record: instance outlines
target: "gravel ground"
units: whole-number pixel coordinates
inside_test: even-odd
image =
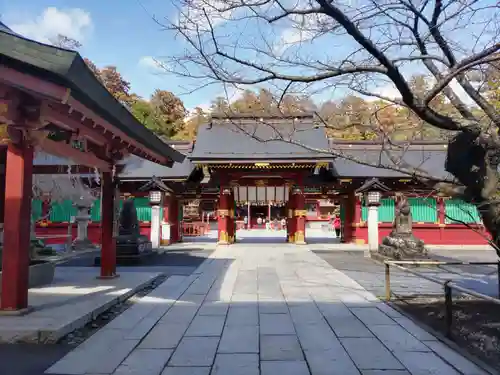
[[[497,370],[500,370],[500,305],[495,304],[490,302],[471,298],[455,298],[453,305],[453,319],[452,330],[450,339],[465,350],[481,359],[488,364]],[[415,298],[417,299],[402,300],[393,302],[409,315],[421,322],[444,334],[446,333],[444,299],[440,298]]]

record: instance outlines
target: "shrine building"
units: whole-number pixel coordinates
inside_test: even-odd
[[[230,244],[237,240],[237,229],[267,228],[265,222],[279,225],[284,217],[288,233],[281,231],[284,241],[295,243],[307,243],[307,231],[328,227],[333,214],[338,214],[342,221],[342,241],[348,243],[369,244],[368,228],[370,205],[377,213],[377,243],[391,231],[396,201],[403,194],[409,197],[413,218],[415,235],[431,245],[486,244],[487,234],[475,207],[462,201],[437,196],[416,181],[399,172],[391,159],[376,142],[328,140],[322,127],[318,125],[312,115],[284,118],[238,116],[230,118],[213,118],[211,122],[201,126],[195,142],[170,141],[169,146],[187,156],[185,160],[168,168],[134,155],[129,166],[120,166],[119,176],[122,199],[134,199],[138,212],[142,233],[158,239],[158,243],[167,244],[179,241],[184,237],[205,235],[210,229],[218,231],[218,239],[221,244]],[[395,146],[391,154],[407,164],[441,178],[448,176],[444,171],[446,144],[431,142],[414,142],[402,151]],[[74,210],[70,201],[52,211],[49,222],[37,228],[37,232],[66,231],[68,221]],[[91,210],[92,221],[89,225],[89,237],[95,242],[99,241],[100,202],[96,201]],[[160,213],[161,218],[155,221],[149,195],[152,188],[164,192]],[[369,187],[379,189],[379,201],[371,205],[367,197]],[[344,154],[345,158],[334,158],[328,150]]]
[[[0,181],[0,216],[2,223],[1,311],[14,314],[28,313],[28,296],[30,264],[30,225],[33,215],[32,204],[33,174],[51,172],[51,168],[46,168],[35,160],[35,155],[45,154],[58,156],[62,162],[71,160],[80,173],[91,170],[97,170],[100,177],[100,188],[101,220],[99,242],[101,246],[100,278],[116,278],[116,244],[118,208],[118,162],[126,156],[132,155],[168,167],[184,161],[185,155],[171,148],[145,127],[118,101],[114,98],[95,76],[77,52],[39,43],[22,37],[0,23],[0,123],[3,133],[2,141],[5,145],[0,149],[1,176]]]

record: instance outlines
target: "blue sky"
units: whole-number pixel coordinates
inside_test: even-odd
[[[185,92],[179,79],[170,75],[161,74],[151,63],[150,57],[163,56],[182,47],[182,42],[174,40],[170,34],[161,30],[148,13],[141,7],[141,3],[149,11],[161,18],[174,12],[171,2],[164,0],[126,0],[25,0],[14,2],[10,0],[0,0],[0,12],[2,21],[17,31],[21,31],[29,37],[41,39],[57,31],[80,40],[83,45],[79,51],[82,55],[92,60],[97,66],[116,65],[125,78],[131,82],[132,91],[147,98],[155,88],[169,90],[179,94]],[[205,91],[181,96],[187,108],[207,103],[207,97],[216,94],[215,88],[209,92]]]
[[[11,0],[0,0],[0,14],[1,20],[16,31],[30,38],[46,42],[57,34],[62,34],[79,40],[82,44],[80,53],[91,60],[99,67],[114,65],[131,84],[131,90],[146,99],[157,88],[171,91],[180,96],[187,108],[191,109],[197,106],[208,107],[212,99],[224,93],[222,87],[216,86],[186,94],[187,80],[159,70],[152,59],[181,53],[186,47],[185,40],[176,40],[171,32],[165,31],[152,19],[153,15],[160,19],[177,17],[177,9],[171,4],[179,0],[22,0],[15,2]],[[357,48],[349,37],[327,35],[320,41],[316,40],[309,45],[293,45],[282,52],[292,54],[300,47],[300,57],[316,59],[326,61],[348,55],[350,50]],[[222,38],[241,38],[240,45],[246,44],[250,49],[255,45],[263,46],[260,33],[269,25],[265,21],[252,23],[243,21],[224,27],[220,26]],[[278,27],[274,41],[282,44],[282,40],[287,40],[291,43],[297,43],[301,38],[289,23]],[[341,97],[346,91],[330,87],[312,98],[319,102]],[[376,92],[394,96],[395,89],[389,85],[380,82]],[[304,68],[297,68],[296,72],[304,73]],[[242,52],[248,56],[251,52]],[[260,57],[259,62],[266,61]],[[482,0],[487,4],[490,0]],[[461,88],[457,93],[461,96]],[[492,5],[497,1],[491,0]]]

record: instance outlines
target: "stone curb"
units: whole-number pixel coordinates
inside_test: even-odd
[[[27,342],[42,344],[54,343],[63,337],[77,329],[84,327],[88,323],[94,320],[98,316],[107,311],[117,304],[123,302],[139,291],[154,283],[156,280],[164,275],[163,273],[157,273],[149,279],[145,281],[121,295],[117,296],[95,308],[91,311],[70,322],[64,323],[60,326],[53,329],[41,329],[30,332],[26,332],[26,335],[19,335],[9,340],[2,339],[2,332],[0,332],[0,342],[6,343]],[[5,331],[7,337],[8,331]]]
[[[38,343],[55,342],[75,330],[83,327],[103,313],[107,311],[117,304],[123,302],[139,291],[154,283],[157,279],[163,276],[163,273],[159,273],[150,279],[140,284],[123,294],[114,298],[111,300],[96,308],[92,311],[82,316],[76,320],[53,331],[46,331],[42,330],[38,331]]]

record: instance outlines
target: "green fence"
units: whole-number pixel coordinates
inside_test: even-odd
[[[446,211],[445,222],[447,224],[451,224],[464,222],[467,223],[481,223],[482,221],[478,211],[476,207],[472,204],[456,199],[445,200],[445,213]]]
[[[66,200],[60,203],[53,203],[51,206],[50,218],[48,219],[52,222],[69,222],[71,217],[72,216],[76,216],[77,211],[73,204],[71,200]]]
[[[438,222],[437,202],[435,198],[407,198],[410,204],[413,222],[434,223]]]
[[[77,211],[70,200],[67,200],[59,203],[53,203],[51,207],[51,211],[49,220],[54,223],[63,222],[69,222],[71,217],[72,216],[76,216]],[[137,212],[138,220],[141,222],[151,222],[151,207],[149,203],[149,199],[146,197],[134,198],[134,202]],[[101,204],[100,200],[96,200],[91,208],[90,213],[92,222],[100,222],[101,216],[100,208]],[[36,220],[40,219],[42,214],[42,201],[35,198],[32,202],[32,218]],[[123,204],[123,200],[120,200],[120,210]],[[162,209],[160,214],[162,216]]]
[[[413,220],[415,222],[435,223],[438,221],[438,217],[436,199],[432,198],[409,198],[409,199]],[[391,198],[381,199],[379,210],[379,222],[393,222],[395,213],[395,200]],[[367,222],[368,214],[368,207],[364,206],[362,208],[362,220]]]
[[[379,217],[379,222],[393,222],[394,218],[395,206],[394,199],[390,198],[381,199],[378,213]],[[368,207],[364,206],[362,208],[362,221],[367,221],[368,215]]]

